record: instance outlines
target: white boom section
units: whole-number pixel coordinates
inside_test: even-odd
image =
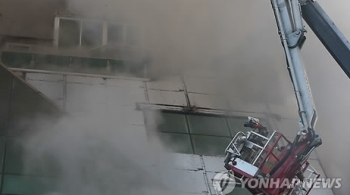
[[[300,5],[298,0],[271,0],[280,36],[287,60],[289,73],[292,80],[297,101],[299,109],[299,114],[302,124],[299,133],[305,133],[309,130],[314,128],[316,122],[317,116],[316,110],[314,109],[314,105],[310,87],[304,65],[302,61],[300,52],[304,32],[305,32],[302,20],[301,10]]]

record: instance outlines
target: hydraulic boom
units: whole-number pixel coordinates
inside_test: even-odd
[[[308,131],[314,131],[317,115],[314,105],[310,87],[304,65],[301,56],[300,52],[302,45],[305,40],[304,34],[305,30],[303,24],[301,12],[300,5],[298,0],[271,0],[271,2],[274,12],[282,44],[285,52],[287,63],[289,73],[293,84],[296,97],[299,109],[299,113],[302,125],[299,134],[304,134]]]
[[[298,107],[299,119],[299,129],[293,141],[289,141],[280,133],[276,131],[271,132],[265,127],[259,123],[259,119],[248,117],[248,122],[243,126],[252,128],[253,130],[246,133],[242,132],[238,132],[226,149],[225,167],[228,171],[229,175],[233,176],[236,182],[243,184],[252,181],[256,182],[263,181],[267,183],[273,179],[289,183],[288,185],[266,186],[253,187],[245,186],[253,195],[295,195],[300,194],[304,195],[309,194],[314,184],[313,183],[307,188],[303,187],[303,183],[310,180],[315,182],[320,175],[311,167],[307,161],[311,153],[314,149],[322,144],[322,140],[316,132],[315,127],[317,119],[317,113],[313,103],[313,99],[307,76],[300,52],[304,42],[306,39],[304,35],[306,31],[304,28],[302,12],[302,5],[307,13],[311,13],[310,6],[311,0],[270,0],[275,17],[278,30],[283,48],[285,53],[288,71],[293,85]],[[346,65],[349,56],[343,54],[350,51],[344,38],[334,31],[338,39],[343,41],[343,47],[341,51],[329,42],[330,38],[324,38],[325,34],[323,33],[316,33],[320,37],[324,37],[323,43],[328,46],[329,50],[334,51],[332,54],[345,71],[347,70]],[[313,23],[312,16],[306,16],[307,21]],[[313,25],[313,28],[316,32],[320,30],[318,25]],[[304,175],[309,172],[307,179]]]
[[[350,43],[336,26],[317,2],[312,0],[303,0],[301,2],[302,14],[304,19],[325,47],[337,62],[349,78],[350,76]]]
[[[346,74],[350,77],[350,44],[336,27],[317,3],[312,0],[270,0],[276,20],[277,26],[281,41],[286,57],[287,67],[293,86],[299,110],[299,129],[293,141],[289,141],[284,135],[276,131],[271,132],[259,122],[257,118],[249,117],[244,126],[254,129],[247,132],[238,132],[226,148],[225,153],[224,167],[228,170],[228,175],[232,178],[239,184],[254,183],[256,186],[243,186],[255,195],[305,195],[309,194],[320,175],[307,161],[312,151],[317,147],[322,144],[322,140],[315,131],[315,126],[317,118],[317,113],[314,107],[313,99],[307,76],[300,52],[304,42],[306,39],[304,35],[306,31],[303,26],[303,17]],[[311,181],[306,188],[304,184]],[[272,181],[275,186],[268,185]]]

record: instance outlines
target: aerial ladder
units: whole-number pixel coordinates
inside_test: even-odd
[[[230,142],[225,151],[224,167],[228,170],[228,174],[235,179],[236,184],[245,183],[250,180],[261,181],[275,179],[284,180],[288,180],[290,185],[286,185],[278,187],[258,185],[255,187],[243,186],[255,195],[305,195],[309,194],[313,187],[313,183],[306,187],[302,184],[306,181],[314,181],[321,176],[309,163],[308,159],[312,151],[322,144],[322,140],[315,130],[315,126],[317,118],[317,113],[315,109],[311,92],[304,65],[300,54],[302,46],[306,39],[305,36],[306,31],[303,22],[303,18],[321,41],[346,74],[350,77],[350,47],[349,43],[322,9],[314,0],[271,0],[271,3],[275,17],[282,45],[284,50],[287,63],[287,67],[293,86],[299,110],[299,129],[293,141],[289,141],[282,133],[275,131],[271,132],[265,127],[260,122],[257,118],[249,117],[244,126],[252,128],[252,130],[247,132],[238,132]]]

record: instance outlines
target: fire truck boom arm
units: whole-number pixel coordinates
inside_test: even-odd
[[[274,11],[275,17],[281,40],[284,50],[287,62],[287,66],[293,85],[299,109],[299,114],[301,123],[298,135],[305,134],[310,131],[314,132],[314,128],[316,123],[317,115],[316,111],[314,107],[313,99],[307,76],[300,52],[303,43],[305,39],[304,32],[305,32],[303,24],[300,4],[298,0],[270,0]]]
[[[350,79],[350,43],[341,32],[326,13],[316,1],[312,0],[301,0],[302,15],[304,19],[309,26],[313,31],[328,51],[333,57]]]

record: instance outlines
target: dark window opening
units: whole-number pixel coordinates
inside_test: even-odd
[[[243,126],[244,122],[248,119],[245,117],[215,116],[210,115],[194,114],[185,113],[167,112],[145,110],[144,113],[148,136],[157,136],[158,138],[169,152],[194,154],[214,156],[220,156],[224,155],[224,151],[227,146],[235,134],[239,131],[245,132],[249,130]]]
[[[64,19],[60,19],[59,38],[59,43],[58,43],[60,47],[68,47],[79,46],[80,40],[80,21],[70,20]]]

